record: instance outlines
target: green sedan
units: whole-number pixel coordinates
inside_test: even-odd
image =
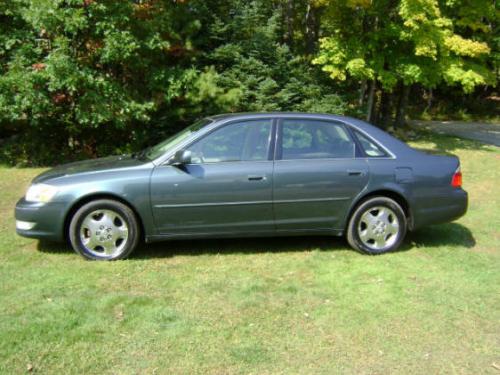
[[[467,209],[468,195],[461,187],[460,161],[454,156],[429,155],[415,150],[376,127],[354,118],[322,114],[289,113],[221,114],[201,120],[170,138],[137,154],[115,156],[67,164],[52,169],[36,177],[25,195],[15,206],[16,231],[21,236],[58,241],[69,241],[75,251],[87,259],[114,260],[128,257],[141,241],[149,242],[174,239],[311,235],[345,236],[354,249],[371,254],[379,254],[398,249],[407,232],[428,225],[451,221],[463,215]]]

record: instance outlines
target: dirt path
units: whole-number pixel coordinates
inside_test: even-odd
[[[500,146],[500,124],[491,124],[475,122],[445,121],[425,121],[413,120],[409,122],[411,126],[417,128],[423,128],[443,134],[455,135],[462,138],[466,138],[497,146]]]

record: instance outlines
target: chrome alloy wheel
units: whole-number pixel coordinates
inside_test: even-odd
[[[120,254],[124,249],[126,245],[129,233],[128,227],[126,222],[120,214],[111,210],[101,209],[92,212],[86,216],[81,225],[80,230],[80,240],[88,252],[97,257],[114,257]]]
[[[359,238],[365,246],[375,250],[380,250],[392,246],[397,240],[400,229],[399,221],[394,211],[388,207],[380,206],[368,208],[362,215],[358,224],[358,234]]]

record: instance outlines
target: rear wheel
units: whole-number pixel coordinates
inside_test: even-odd
[[[353,213],[350,219],[347,231],[347,238],[348,242],[354,249],[371,254],[379,254],[396,250],[401,244],[406,234],[407,228],[407,222],[405,214],[400,205],[392,199],[385,197],[372,197],[360,204]]]
[[[117,201],[105,199],[91,201],[78,209],[72,218],[69,229],[69,236],[72,247],[79,254],[88,259],[97,260],[113,260],[122,259],[126,257],[136,248],[139,241],[139,228],[137,220],[133,211],[127,206]]]

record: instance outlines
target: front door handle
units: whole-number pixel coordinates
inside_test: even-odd
[[[349,169],[351,170],[347,170],[349,176],[364,176],[365,174],[365,172],[361,170],[353,170]]]
[[[266,177],[265,176],[257,175],[249,175],[248,178],[249,181],[259,181],[266,180]]]

